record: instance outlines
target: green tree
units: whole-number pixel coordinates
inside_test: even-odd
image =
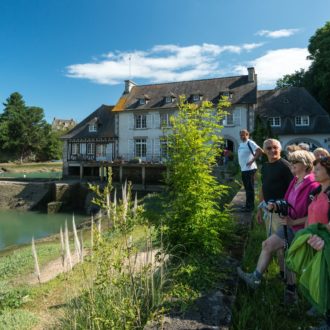
[[[226,212],[221,210],[218,204],[220,197],[226,193],[226,187],[218,183],[212,172],[217,157],[221,151],[218,147],[222,140],[220,133],[222,128],[219,124],[225,113],[222,109],[229,106],[229,102],[222,100],[217,108],[210,102],[204,102],[200,105],[186,103],[184,98],[180,98],[178,115],[172,118],[172,133],[168,136],[169,154],[167,165],[169,172],[167,178],[168,193],[167,212],[164,236],[171,246],[184,246],[186,250],[213,253],[219,252],[221,248],[221,233],[225,232],[228,224],[228,216]]]
[[[300,70],[295,71],[295,73],[285,75],[276,82],[276,88],[284,88],[292,86],[295,87],[304,87],[305,85],[305,71],[304,69],[300,69]]]
[[[312,64],[306,74],[306,80],[308,80],[308,86],[307,86],[310,91],[327,111],[330,112],[330,42],[330,22],[327,22],[323,27],[318,29],[315,33],[310,39],[308,48],[310,55],[308,58],[312,60]]]
[[[253,139],[258,145],[262,147],[263,143],[264,140],[270,138],[277,138],[273,133],[270,125],[268,121],[262,119],[259,114],[257,114],[255,120],[255,124],[253,134],[252,132]]]
[[[327,22],[323,27],[316,30],[315,34],[310,38],[309,43],[308,50],[310,54],[307,58],[312,61],[309,69],[305,71],[302,69],[292,74],[286,75],[277,81],[277,88],[290,87],[288,86],[305,87],[330,114],[330,35],[330,22]]]
[[[43,150],[54,148],[57,142],[51,134],[50,131],[50,125],[45,121],[43,109],[38,107],[28,107],[19,93],[16,92],[11,94],[4,104],[5,108],[0,116],[0,140],[2,149],[14,153],[22,163],[24,159],[32,154],[38,155]]]

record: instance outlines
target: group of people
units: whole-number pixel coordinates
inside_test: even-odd
[[[250,139],[248,130],[242,130],[240,134],[241,142],[238,149],[238,156],[241,169],[243,183],[246,193],[246,204],[241,211],[248,212],[253,211],[255,198],[254,189],[254,179],[257,168],[256,161],[263,152],[267,157],[267,162],[262,165],[261,172],[261,178],[262,184],[259,195],[260,202],[257,211],[257,223],[266,223],[267,238],[262,244],[261,252],[255,269],[252,273],[244,272],[241,268],[237,269],[239,277],[252,289],[257,289],[262,280],[263,275],[272,259],[273,254],[277,253],[281,276],[286,283],[286,289],[283,303],[290,304],[295,303],[297,299],[296,288],[296,277],[294,272],[286,270],[286,265],[284,257],[284,251],[293,241],[297,237],[297,233],[314,224],[320,223],[326,226],[328,235],[330,240],[330,156],[328,151],[322,148],[316,148],[313,153],[307,149],[308,145],[293,145],[287,148],[286,159],[281,157],[281,143],[275,139],[265,139],[262,148]],[[306,244],[316,251],[320,251],[326,248],[327,240],[319,235],[309,234]],[[326,323],[317,329],[330,329],[330,317],[326,317]],[[328,282],[330,274],[323,278]]]

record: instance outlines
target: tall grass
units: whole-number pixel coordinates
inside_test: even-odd
[[[162,301],[163,286],[165,282],[165,273],[164,266],[160,266],[164,261],[165,257],[161,250],[157,255],[156,261],[152,240],[155,235],[150,227],[146,226],[145,240],[143,244],[145,249],[139,252],[142,243],[134,237],[134,228],[139,224],[145,223],[143,216],[143,207],[138,205],[137,198],[133,203],[131,199],[131,185],[126,182],[122,187],[122,199],[118,201],[116,197],[113,202],[109,197],[112,188],[111,180],[105,189],[103,197],[99,188],[94,187],[93,191],[98,193],[98,199],[94,201],[99,205],[103,205],[107,217],[111,213],[112,226],[102,233],[100,229],[93,239],[93,256],[90,260],[95,273],[90,275],[94,280],[86,275],[86,282],[86,287],[80,296],[72,299],[67,316],[62,320],[61,329],[142,329],[152,313],[159,307]]]

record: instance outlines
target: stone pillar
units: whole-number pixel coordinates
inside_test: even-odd
[[[84,178],[83,177],[83,164],[81,161],[80,166],[80,179]]]

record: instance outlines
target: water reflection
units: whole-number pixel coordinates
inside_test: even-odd
[[[68,226],[70,230],[72,227],[72,214],[48,214],[36,212],[28,212],[8,211],[0,210],[0,250],[12,245],[16,245],[30,243],[33,235],[36,239],[46,237],[52,234],[59,233],[61,225],[63,228],[66,218],[68,221]],[[87,216],[75,215],[75,222],[78,224],[85,220]]]

